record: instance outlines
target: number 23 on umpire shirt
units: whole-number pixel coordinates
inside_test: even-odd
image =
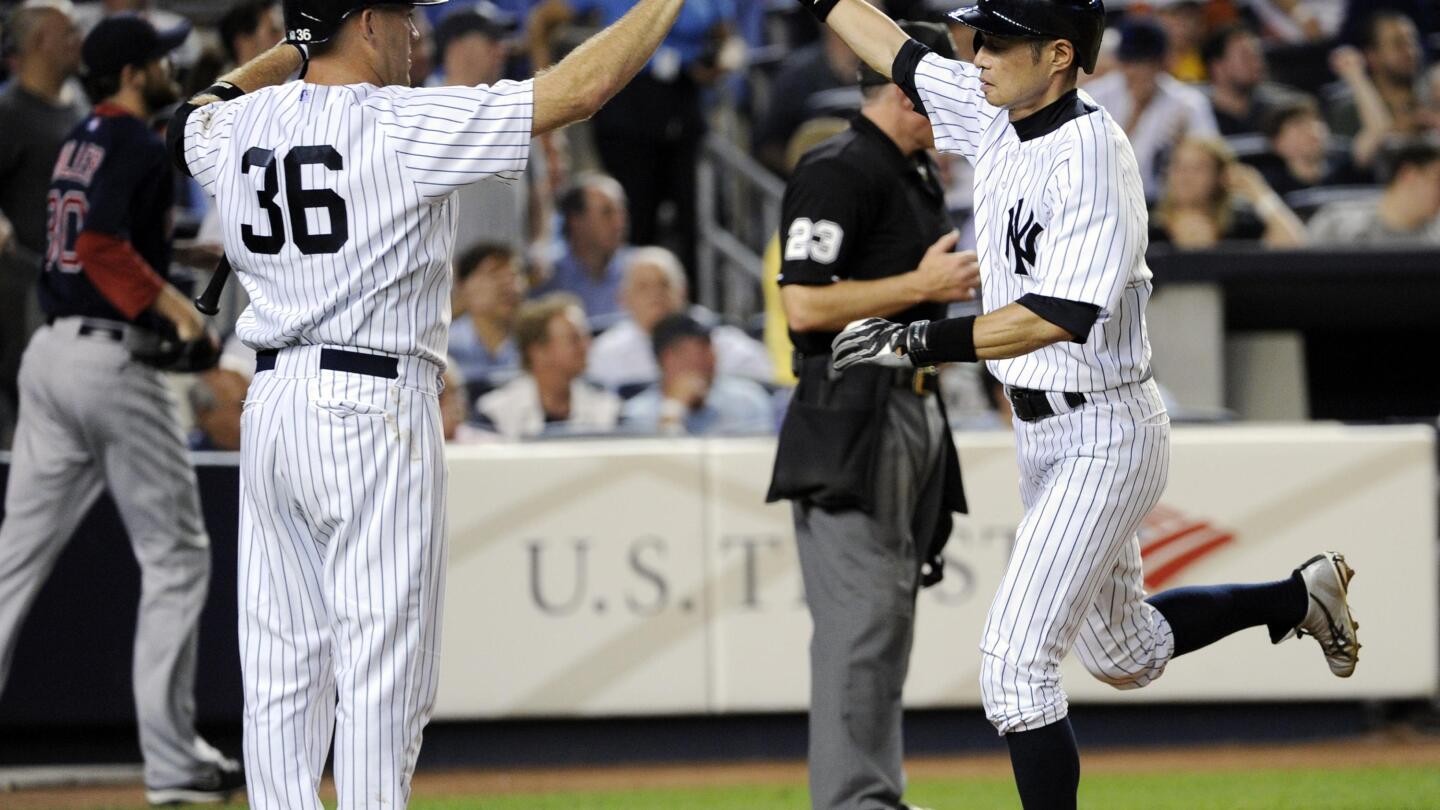
[[[237,333],[248,346],[263,349],[315,343],[421,357],[443,366],[451,302],[451,253],[458,221],[453,191],[491,176],[513,182],[525,168],[530,142],[534,83],[503,81],[492,86],[425,88],[320,85],[292,82],[196,109],[184,127],[185,167],[221,207],[224,248],[252,302],[237,323]]]
[[[898,275],[916,269],[927,248],[951,229],[935,164],[924,151],[910,158],[866,117],[857,114],[848,129],[807,152],[794,171],[783,198],[780,235],[782,248],[780,284],[824,285],[843,280],[870,280]],[[792,343],[802,355],[828,354],[835,333],[798,332],[791,330]],[[889,317],[898,323],[945,317],[944,304],[924,303]]]
[[[1017,301],[1076,335],[1076,341],[1056,343],[1020,357],[987,363],[994,376],[1007,385],[1054,391],[1090,392],[1146,380],[1151,376],[1144,310],[1151,292],[1151,274],[1143,259],[1147,245],[1147,214],[1138,167],[1128,140],[1108,113],[1075,90],[1012,125],[1007,110],[989,105],[984,98],[979,69],[972,64],[944,59],[913,40],[905,44],[895,60],[894,79],[925,110],[932,123],[937,149],[962,155],[975,166],[975,220],[984,312],[990,312]]]

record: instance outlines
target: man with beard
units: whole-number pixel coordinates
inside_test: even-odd
[[[153,804],[223,801],[244,782],[239,768],[198,737],[193,723],[198,621],[206,596],[210,569],[209,540],[202,521],[196,479],[178,422],[177,407],[158,370],[133,362],[127,345],[170,331],[185,340],[213,338],[186,295],[168,280],[172,244],[169,223],[173,177],[163,142],[148,126],[150,115],[179,97],[167,55],[189,35],[188,25],[161,33],[140,17],[124,15],[102,20],[84,41],[82,54],[96,106],[62,144],[49,187],[47,241],[38,288],[46,323],[30,341],[20,367],[21,404],[0,538],[0,686],[4,683],[22,621],[70,535],[105,486],[114,498],[143,573],[133,664],[133,683],[148,799]]]

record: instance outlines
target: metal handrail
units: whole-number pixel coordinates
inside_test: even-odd
[[[713,132],[706,138],[697,172],[697,288],[694,295],[698,302],[732,319],[744,320],[761,308],[759,287],[763,274],[763,255],[766,244],[777,227],[785,183],[729,139]]]

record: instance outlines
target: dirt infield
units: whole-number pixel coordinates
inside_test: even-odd
[[[1255,746],[1237,745],[1155,749],[1113,749],[1088,752],[1083,756],[1086,774],[1115,773],[1128,774],[1198,772],[1227,772],[1269,769],[1396,766],[1440,768],[1440,738],[1406,732],[1319,743]],[[416,775],[415,796],[489,795],[747,785],[802,784],[806,778],[803,761],[561,768],[494,769],[483,771],[430,771]],[[0,805],[9,810],[133,807],[144,804],[140,786],[38,788],[0,794]],[[907,771],[913,777],[997,777],[1009,774],[1008,756],[999,755],[917,758],[907,761]],[[333,798],[333,791],[327,783],[326,797]]]

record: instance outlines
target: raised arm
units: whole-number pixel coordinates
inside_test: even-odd
[[[542,73],[535,79],[533,132],[536,136],[590,117],[632,79],[651,57],[672,26],[683,4],[683,0],[642,0],[619,20],[584,42],[553,68]]]
[[[283,83],[300,68],[303,62],[300,47],[293,44],[282,42],[222,76],[215,84],[220,85],[232,85],[243,94]],[[222,99],[207,92],[192,98],[189,103],[197,107]]]
[[[886,14],[863,0],[799,0],[809,11],[838,34],[862,61],[889,79],[893,63],[902,46],[910,38]]]

